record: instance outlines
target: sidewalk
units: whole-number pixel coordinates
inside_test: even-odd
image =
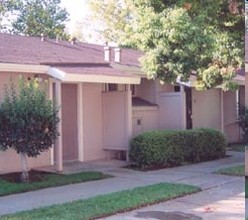
[[[238,179],[233,181],[201,192],[180,198],[155,205],[150,206],[140,209],[135,210],[130,212],[117,215],[102,219],[103,220],[142,220],[146,219],[153,220],[217,220],[245,220],[245,212],[244,185],[244,179]]]
[[[219,188],[219,190],[223,186],[231,187],[231,192],[238,196],[238,202],[243,201],[242,208],[244,217],[244,178],[240,177],[234,177],[212,174],[212,172],[221,168],[237,165],[244,163],[244,154],[231,152],[233,156],[224,159],[192,165],[148,172],[143,172],[135,171],[123,168],[115,168],[105,169],[104,172],[115,176],[115,178],[106,179],[98,181],[77,184],[45,189],[37,191],[25,193],[2,197],[0,197],[0,215],[3,215],[25,210],[30,210],[36,208],[78,200],[119,191],[162,182],[182,183],[194,185],[201,187],[204,191],[190,196],[202,197],[206,202],[211,200],[207,194],[204,197],[204,192],[211,194],[212,190]],[[227,190],[222,190],[222,198],[234,196]],[[213,191],[214,196],[218,194]],[[172,200],[176,202],[178,200]]]

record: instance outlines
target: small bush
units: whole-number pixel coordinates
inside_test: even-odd
[[[148,132],[141,134],[131,140],[130,158],[135,164],[137,166],[142,169],[147,169],[155,167],[173,166],[177,166],[186,163],[194,163],[221,158],[225,156],[225,150],[227,145],[225,136],[220,132],[216,130],[210,129],[195,129],[191,130],[159,131],[154,131]]]

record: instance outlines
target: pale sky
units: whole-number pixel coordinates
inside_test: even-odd
[[[75,34],[75,30],[77,33],[81,30],[83,34],[86,41],[92,43],[98,43],[102,44],[104,42],[101,38],[97,32],[93,31],[97,28],[94,25],[93,21],[89,20],[90,11],[88,5],[88,0],[61,0],[61,6],[65,7],[69,13],[70,15],[70,20],[67,25],[67,28],[70,34]]]
[[[79,21],[81,22],[87,14],[88,9],[89,10],[87,6],[87,0],[62,0],[61,2],[61,6],[65,7],[69,13],[70,15],[70,22],[68,23],[68,27],[71,29],[77,21]]]

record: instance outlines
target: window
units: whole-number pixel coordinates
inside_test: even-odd
[[[132,96],[134,96],[136,95],[135,86],[135,85],[131,85],[130,90],[131,88]]]
[[[108,90],[109,92],[114,91],[118,91],[118,85],[116,84],[108,84]]]
[[[180,86],[179,85],[175,85],[174,88],[174,92],[180,92]]]

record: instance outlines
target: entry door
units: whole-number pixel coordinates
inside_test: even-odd
[[[62,107],[61,105],[62,111],[62,129],[63,137],[62,135],[63,147],[63,161],[74,161],[78,160],[78,147],[77,116],[77,85],[75,84],[62,84]]]
[[[192,129],[193,125],[192,118],[192,89],[189,87],[185,87],[186,103],[186,128],[188,129]]]

